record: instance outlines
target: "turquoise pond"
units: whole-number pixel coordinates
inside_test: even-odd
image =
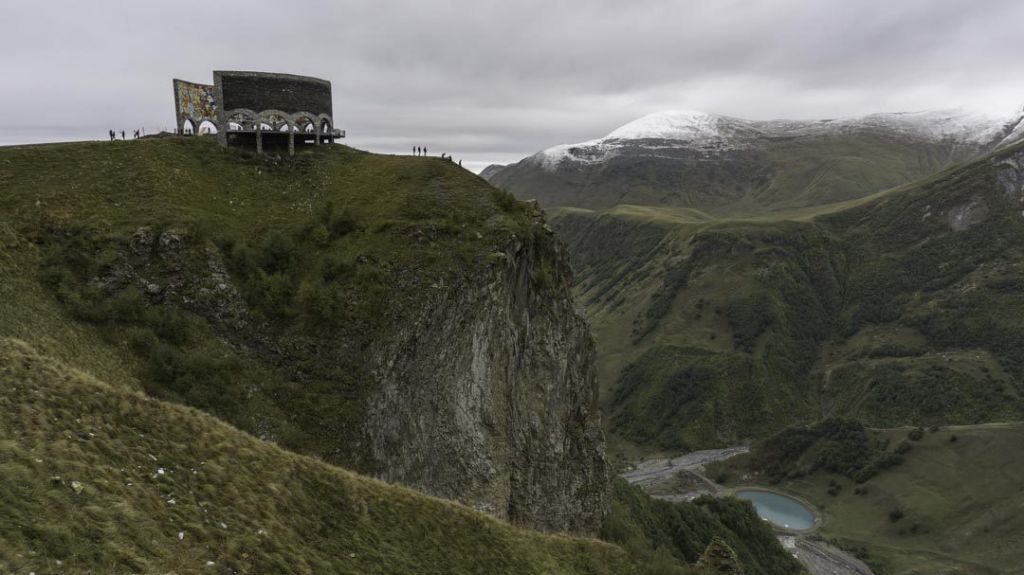
[[[772,492],[757,490],[742,490],[735,493],[736,497],[751,501],[754,505],[759,516],[776,526],[794,530],[806,530],[814,526],[815,516],[813,512],[800,502],[792,498]]]

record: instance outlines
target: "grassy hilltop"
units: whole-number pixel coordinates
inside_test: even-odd
[[[290,448],[347,464],[360,464],[363,454],[353,448],[338,448],[337,434],[358,435],[359,405],[370,376],[361,371],[367,346],[384,338],[393,325],[407,320],[438,287],[479,273],[494,263],[494,253],[513,233],[528,239],[533,232],[526,207],[469,173],[438,159],[376,156],[337,146],[283,160],[246,156],[203,139],[173,138],[125,142],[14,147],[0,150],[0,241],[10,245],[3,288],[11,311],[2,321],[8,333],[108,380],[207,410],[250,432],[274,438]],[[188,301],[186,305],[152,305],[173,299]]]

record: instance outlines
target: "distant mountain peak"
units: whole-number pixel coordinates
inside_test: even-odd
[[[624,139],[630,140],[643,139],[655,139],[695,141],[713,139],[723,139],[724,135],[719,127],[726,119],[722,116],[691,110],[672,110],[652,113],[624,125],[614,130],[604,138],[605,140]]]
[[[692,110],[674,110],[651,113],[621,126],[602,138],[579,143],[558,145],[539,152],[530,158],[531,163],[538,164],[547,170],[555,170],[565,162],[579,166],[602,163],[621,155],[625,149],[646,150],[660,156],[668,148],[691,150],[700,153],[728,152],[745,149],[770,139],[843,134],[862,131],[882,131],[896,135],[904,135],[926,141],[952,141],[970,145],[992,145],[1020,139],[1021,111],[1010,117],[999,118],[959,108],[889,113],[876,113],[858,117],[820,120],[750,120]]]

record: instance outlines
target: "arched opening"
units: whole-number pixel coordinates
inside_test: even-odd
[[[323,134],[330,134],[331,132],[331,126],[329,121],[325,119],[321,122],[321,128],[320,133]]]
[[[256,127],[255,119],[247,114],[241,113],[236,113],[228,118],[228,131],[253,131]]]
[[[265,122],[260,122],[259,126],[260,130],[265,131],[273,131],[274,128],[269,124]]]
[[[302,132],[311,134],[315,133],[315,124],[312,122],[307,122],[302,128]]]
[[[292,127],[288,124],[286,123],[281,125],[280,124],[279,131],[284,132],[290,132]]]
[[[212,121],[208,120],[203,120],[200,124],[198,130],[198,135],[217,134],[217,127]]]
[[[270,127],[263,127],[260,129],[278,132],[287,131],[290,125],[288,119],[275,113],[266,113],[260,115],[261,125]]]
[[[187,135],[191,135],[195,133],[195,126],[190,119],[184,119],[182,124],[181,133]]]

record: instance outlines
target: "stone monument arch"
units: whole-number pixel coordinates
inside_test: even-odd
[[[224,146],[248,147],[262,153],[267,148],[286,148],[291,155],[297,147],[335,143],[336,139],[345,137],[344,131],[334,128],[331,82],[316,78],[286,74],[240,71],[213,71],[214,82],[210,85],[201,84],[174,79],[176,120],[179,133],[185,133],[188,127],[196,135],[214,130],[199,130],[207,122],[213,123],[219,143]]]

